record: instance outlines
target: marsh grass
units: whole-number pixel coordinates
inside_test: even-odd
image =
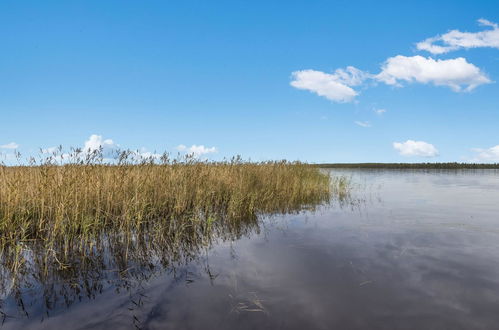
[[[135,232],[158,223],[165,224],[170,232],[177,232],[181,226],[202,221],[204,226],[209,226],[214,219],[229,218],[233,221],[261,212],[271,212],[284,211],[296,204],[312,204],[328,196],[330,187],[328,176],[304,164],[283,162],[249,163],[236,158],[225,162],[201,162],[191,158],[170,161],[168,157],[162,157],[159,163],[152,159],[137,161],[132,158],[129,152],[121,155],[117,164],[105,164],[101,162],[102,154],[86,155],[84,159],[70,157],[70,162],[62,165],[54,164],[55,155],[39,165],[10,167],[0,166],[0,240],[7,243],[31,240],[42,240],[46,242],[69,242],[74,239],[93,237],[105,229],[112,229],[124,232]]]
[[[309,165],[284,161],[254,163],[235,158],[221,162],[199,161],[191,157],[170,159],[166,153],[160,157],[142,158],[136,152],[122,151],[107,163],[101,149],[90,153],[75,149],[70,153],[62,153],[61,149],[47,157],[19,166],[0,166],[0,313],[2,313],[2,300],[8,297],[15,300],[21,314],[25,312],[26,289],[42,288],[41,300],[47,313],[62,301],[66,306],[83,297],[91,298],[112,281],[115,288],[131,288],[133,284],[147,279],[157,269],[175,270],[175,266],[195,259],[216,240],[234,240],[260,230],[259,215],[297,212],[327,203],[333,194],[343,199],[348,192],[348,180],[341,178],[332,179],[329,174]]]

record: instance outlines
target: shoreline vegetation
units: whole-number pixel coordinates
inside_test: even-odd
[[[172,159],[165,153],[160,157],[138,157],[136,152],[125,151],[106,159],[102,149],[86,153],[77,149],[65,154],[60,150],[39,160],[31,159],[28,165],[12,166],[0,166],[0,321],[18,313],[29,316],[25,306],[38,305],[47,314],[63,305],[67,306],[86,297],[92,298],[108,285],[120,290],[129,290],[139,281],[163,270],[174,271],[176,266],[192,261],[218,241],[232,241],[261,230],[262,219],[267,216],[311,210],[330,202],[331,198],[346,199],[349,193],[349,178],[334,177],[318,168],[297,162],[275,161],[255,163],[243,161],[238,157],[222,162],[200,161],[190,156]],[[6,297],[14,298],[17,311],[6,308],[2,301]],[[32,297],[31,287],[41,287],[38,297]]]
[[[445,163],[333,163],[311,164],[313,166],[321,168],[355,168],[378,169],[499,169],[499,163],[466,163],[449,162]]]
[[[284,213],[298,205],[314,205],[329,198],[332,186],[330,176],[313,167],[298,162],[276,161],[255,163],[242,161],[239,157],[219,162],[201,161],[189,156],[170,160],[167,153],[160,157],[137,158],[135,153],[130,151],[119,152],[112,163],[107,162],[101,149],[86,153],[77,149],[71,154],[55,153],[40,161],[31,160],[30,165],[18,166],[0,166],[0,242],[16,242],[30,240],[41,240],[50,242],[97,235],[104,229],[117,229],[131,232],[159,223],[171,223],[181,219],[207,224],[220,219],[228,219],[232,221],[262,213]],[[347,188],[344,181],[337,186],[339,190]]]

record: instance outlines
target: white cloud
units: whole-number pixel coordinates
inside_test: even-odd
[[[476,154],[476,156],[470,161],[477,162],[499,162],[499,145],[486,149],[484,149],[478,148],[472,149]]]
[[[359,93],[351,87],[362,85],[367,80],[375,80],[390,85],[401,87],[403,82],[411,83],[432,84],[436,86],[448,86],[455,92],[470,91],[480,85],[492,82],[479,68],[462,57],[444,60],[420,56],[408,56],[398,55],[389,58],[383,63],[380,73],[373,75],[350,66],[345,69],[338,69],[332,74],[314,70],[305,70],[293,72],[293,79],[290,84],[296,88],[310,91],[335,102],[351,102]],[[375,111],[380,115],[387,110],[380,109]]]
[[[394,142],[393,147],[398,151],[400,155],[405,156],[413,156],[430,157],[434,157],[439,155],[438,151],[433,145],[423,141],[418,141],[408,140],[405,142]]]
[[[308,90],[335,102],[351,102],[359,93],[351,87],[361,85],[368,76],[368,74],[354,67],[350,66],[345,69],[338,69],[332,74],[314,70],[305,70],[293,72],[292,75],[293,79],[290,84],[294,87],[300,89]]]
[[[352,66],[349,66],[345,69],[337,69],[333,75],[337,81],[338,81],[349,86],[357,86],[362,84],[369,76],[369,74],[358,69]]]
[[[3,149],[16,149],[20,146],[18,144],[14,142],[10,142],[10,143],[2,145],[0,145],[0,148]]]
[[[359,126],[364,127],[371,127],[371,124],[367,121],[355,121],[354,123]]]
[[[417,49],[427,51],[433,54],[441,54],[460,49],[465,48],[465,49],[472,48],[484,47],[499,48],[499,26],[495,23],[489,21],[485,19],[479,19],[478,23],[483,26],[487,26],[493,28],[477,32],[462,32],[458,30],[452,30],[442,35],[430,38],[416,44]]]
[[[53,146],[53,147],[42,148],[41,153],[49,157],[54,161],[60,163],[65,163],[69,161],[73,158],[85,157],[85,156],[97,151],[101,150],[102,151],[101,155],[104,162],[113,162],[118,155],[119,150],[119,146],[110,139],[104,139],[101,135],[93,134],[84,142],[83,147],[79,151],[79,153],[68,152],[64,151],[62,146],[58,147]]]
[[[78,154],[65,152],[61,147],[50,147],[41,149],[41,153],[46,155],[56,162],[63,163],[70,161],[74,157],[84,157],[91,153],[102,149],[102,160],[107,163],[114,163],[118,158],[121,151],[126,151],[128,154],[128,160],[141,162],[139,161],[151,159],[157,160],[161,158],[162,154],[148,151],[144,148],[135,151],[131,150],[123,149],[111,139],[104,139],[101,135],[93,134],[84,143]]]
[[[103,139],[101,135],[92,134],[89,138],[84,144],[83,151],[89,153],[97,150],[102,149],[102,155],[106,158],[108,157],[113,158],[120,147],[112,141],[114,140],[108,139]]]
[[[381,115],[380,116],[387,112],[387,110],[385,109],[375,109],[373,110],[377,115]]]
[[[410,82],[417,82],[425,84],[431,83],[437,86],[447,86],[451,88],[455,91],[460,91],[462,90],[469,91],[482,84],[490,83],[491,81],[478,67],[466,61],[466,59],[461,57],[453,59],[443,60],[436,60],[430,57],[426,58],[418,55],[410,57],[399,55],[388,59],[383,65],[382,71],[374,78],[389,85],[401,86],[401,81]]]
[[[4,153],[0,152],[0,165],[11,164],[15,164],[18,159],[17,158],[15,153]]]
[[[41,149],[42,154],[50,154],[55,153],[58,149],[58,148],[54,146],[55,147],[50,147]]]
[[[89,138],[84,144],[83,151],[85,153],[89,153],[98,150],[102,148],[102,154],[104,161],[109,162],[114,160],[118,158],[120,151],[126,151],[123,149],[111,139],[103,139],[101,135],[92,134]],[[132,160],[136,161],[140,161],[150,159],[158,160],[163,155],[158,153],[148,151],[144,148],[140,148],[142,149],[133,151],[129,150],[129,156]]]
[[[291,86],[300,89],[307,90],[335,102],[352,102],[359,93],[354,87],[362,85],[368,80],[378,81],[390,85],[401,87],[403,82],[409,83],[413,82],[449,87],[456,92],[472,90],[478,86],[492,82],[479,68],[462,57],[443,60],[430,57],[397,55],[389,58],[383,63],[380,73],[374,75],[351,66],[328,73],[311,69],[292,72]],[[463,48],[490,47],[499,49],[499,25],[485,19],[478,19],[479,24],[489,27],[489,29],[477,32],[463,32],[456,30],[435,37],[429,38],[416,44],[419,50],[426,50],[433,54],[440,54]],[[384,111],[380,110],[377,114],[381,115]]]
[[[197,157],[208,154],[218,152],[217,148],[215,147],[206,147],[203,145],[193,145],[190,147],[186,147],[186,146],[182,144],[178,146],[175,148],[179,151],[192,155],[197,158]]]
[[[137,157],[140,159],[156,159],[156,160],[161,158],[162,154],[161,154],[154,152],[147,151],[145,148],[142,148],[138,151],[136,151],[133,153],[135,157]]]

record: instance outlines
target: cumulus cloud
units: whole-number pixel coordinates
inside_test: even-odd
[[[71,158],[85,156],[97,151],[101,152],[100,154],[105,162],[112,162],[118,155],[119,150],[119,146],[110,139],[104,139],[101,135],[93,134],[83,143],[83,147],[76,152],[71,152],[71,153],[64,151],[62,145],[58,147],[53,146],[53,147],[42,148],[41,153],[49,157],[54,161],[60,163],[65,163],[71,160]]]
[[[420,56],[409,56],[397,55],[386,60],[381,67],[381,71],[377,74],[370,74],[350,66],[345,69],[338,69],[333,74],[312,70],[306,70],[293,72],[293,79],[290,84],[296,88],[310,91],[335,102],[351,102],[359,94],[353,87],[361,85],[368,80],[372,80],[398,87],[402,87],[404,82],[411,83],[432,84],[436,86],[447,86],[456,92],[473,90],[480,85],[492,82],[479,68],[462,57],[444,60]],[[378,114],[382,114],[384,109],[379,109]]]
[[[439,155],[438,151],[433,145],[423,141],[418,141],[408,140],[405,142],[394,142],[393,145],[394,149],[398,151],[400,155],[405,156],[413,156],[430,157],[434,157]]]
[[[474,90],[477,86],[493,82],[479,68],[462,57],[442,60],[430,57],[397,55],[389,58],[382,64],[379,74],[371,74],[351,66],[344,69],[338,69],[332,73],[328,73],[311,69],[292,72],[291,86],[300,89],[307,90],[335,102],[352,102],[359,93],[354,87],[365,85],[366,81],[373,81],[382,82],[386,84],[401,87],[403,83],[411,83],[432,84],[436,86],[446,86],[457,92]],[[489,28],[478,32],[464,32],[453,30],[445,34],[427,39],[416,44],[418,49],[428,51],[433,54],[440,54],[463,48],[490,47],[499,48],[499,25],[484,19],[479,19],[478,23]]]
[[[119,144],[115,143],[112,139],[104,139],[101,135],[93,134],[83,143],[83,147],[77,152],[71,152],[71,153],[63,151],[63,147],[50,147],[41,149],[41,153],[49,157],[53,160],[60,163],[65,163],[75,157],[77,158],[83,156],[83,157],[97,151],[102,152],[99,154],[104,162],[113,163],[118,159],[121,151],[126,151],[130,160],[139,161],[152,159],[155,160],[159,160],[162,156],[162,154],[151,152],[144,148],[137,150],[122,149]]]
[[[197,157],[208,154],[218,152],[217,148],[215,147],[206,147],[203,145],[192,145],[190,148],[182,144],[178,146],[177,145],[176,149],[181,152],[192,155],[197,158]]]
[[[332,101],[339,102],[352,102],[359,93],[351,87],[361,85],[368,76],[368,74],[354,67],[350,66],[345,69],[338,69],[332,74],[314,70],[308,70],[296,71],[292,73],[293,79],[290,84],[296,88],[310,91],[326,98]]]
[[[16,149],[20,146],[18,144],[14,142],[10,142],[10,143],[2,145],[0,145],[0,149]]]
[[[484,149],[478,148],[472,149],[472,151],[476,153],[475,157],[471,160],[474,162],[499,162],[499,145],[486,149]]]
[[[367,127],[371,127],[371,124],[367,121],[355,121],[354,123],[359,126],[367,128]]]
[[[105,161],[111,161],[119,156],[120,151],[123,151],[123,149],[111,139],[105,139],[100,135],[92,134],[89,138],[84,144],[83,151],[85,153],[90,153],[98,150],[102,150],[102,155]],[[133,159],[137,161],[148,159],[159,159],[162,155],[158,153],[148,151],[144,148],[139,149],[141,150],[129,151],[129,156]]]
[[[116,156],[116,152],[119,150],[119,146],[112,141],[114,140],[109,139],[105,139],[100,135],[92,134],[89,138],[84,144],[83,151],[89,153],[102,149],[102,155],[106,158],[112,158]]]
[[[417,49],[427,51],[433,54],[441,54],[460,49],[476,48],[481,47],[499,48],[499,25],[482,18],[478,20],[478,23],[483,26],[489,27],[489,29],[477,32],[462,32],[458,30],[452,30],[444,34],[429,38],[416,44]]]
[[[390,58],[383,64],[382,71],[374,78],[389,85],[401,86],[401,81],[410,82],[417,82],[425,84],[431,83],[437,86],[447,86],[451,88],[455,91],[470,91],[482,84],[490,83],[492,81],[477,67],[461,57],[453,59],[443,60],[436,60],[430,57],[426,58],[418,55],[410,57],[400,55]]]

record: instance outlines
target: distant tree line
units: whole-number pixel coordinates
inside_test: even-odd
[[[431,163],[426,163],[335,163],[313,164],[313,166],[324,168],[368,168],[391,169],[499,169],[499,163],[491,163],[487,164],[483,163],[460,163],[456,162],[440,163]]]

